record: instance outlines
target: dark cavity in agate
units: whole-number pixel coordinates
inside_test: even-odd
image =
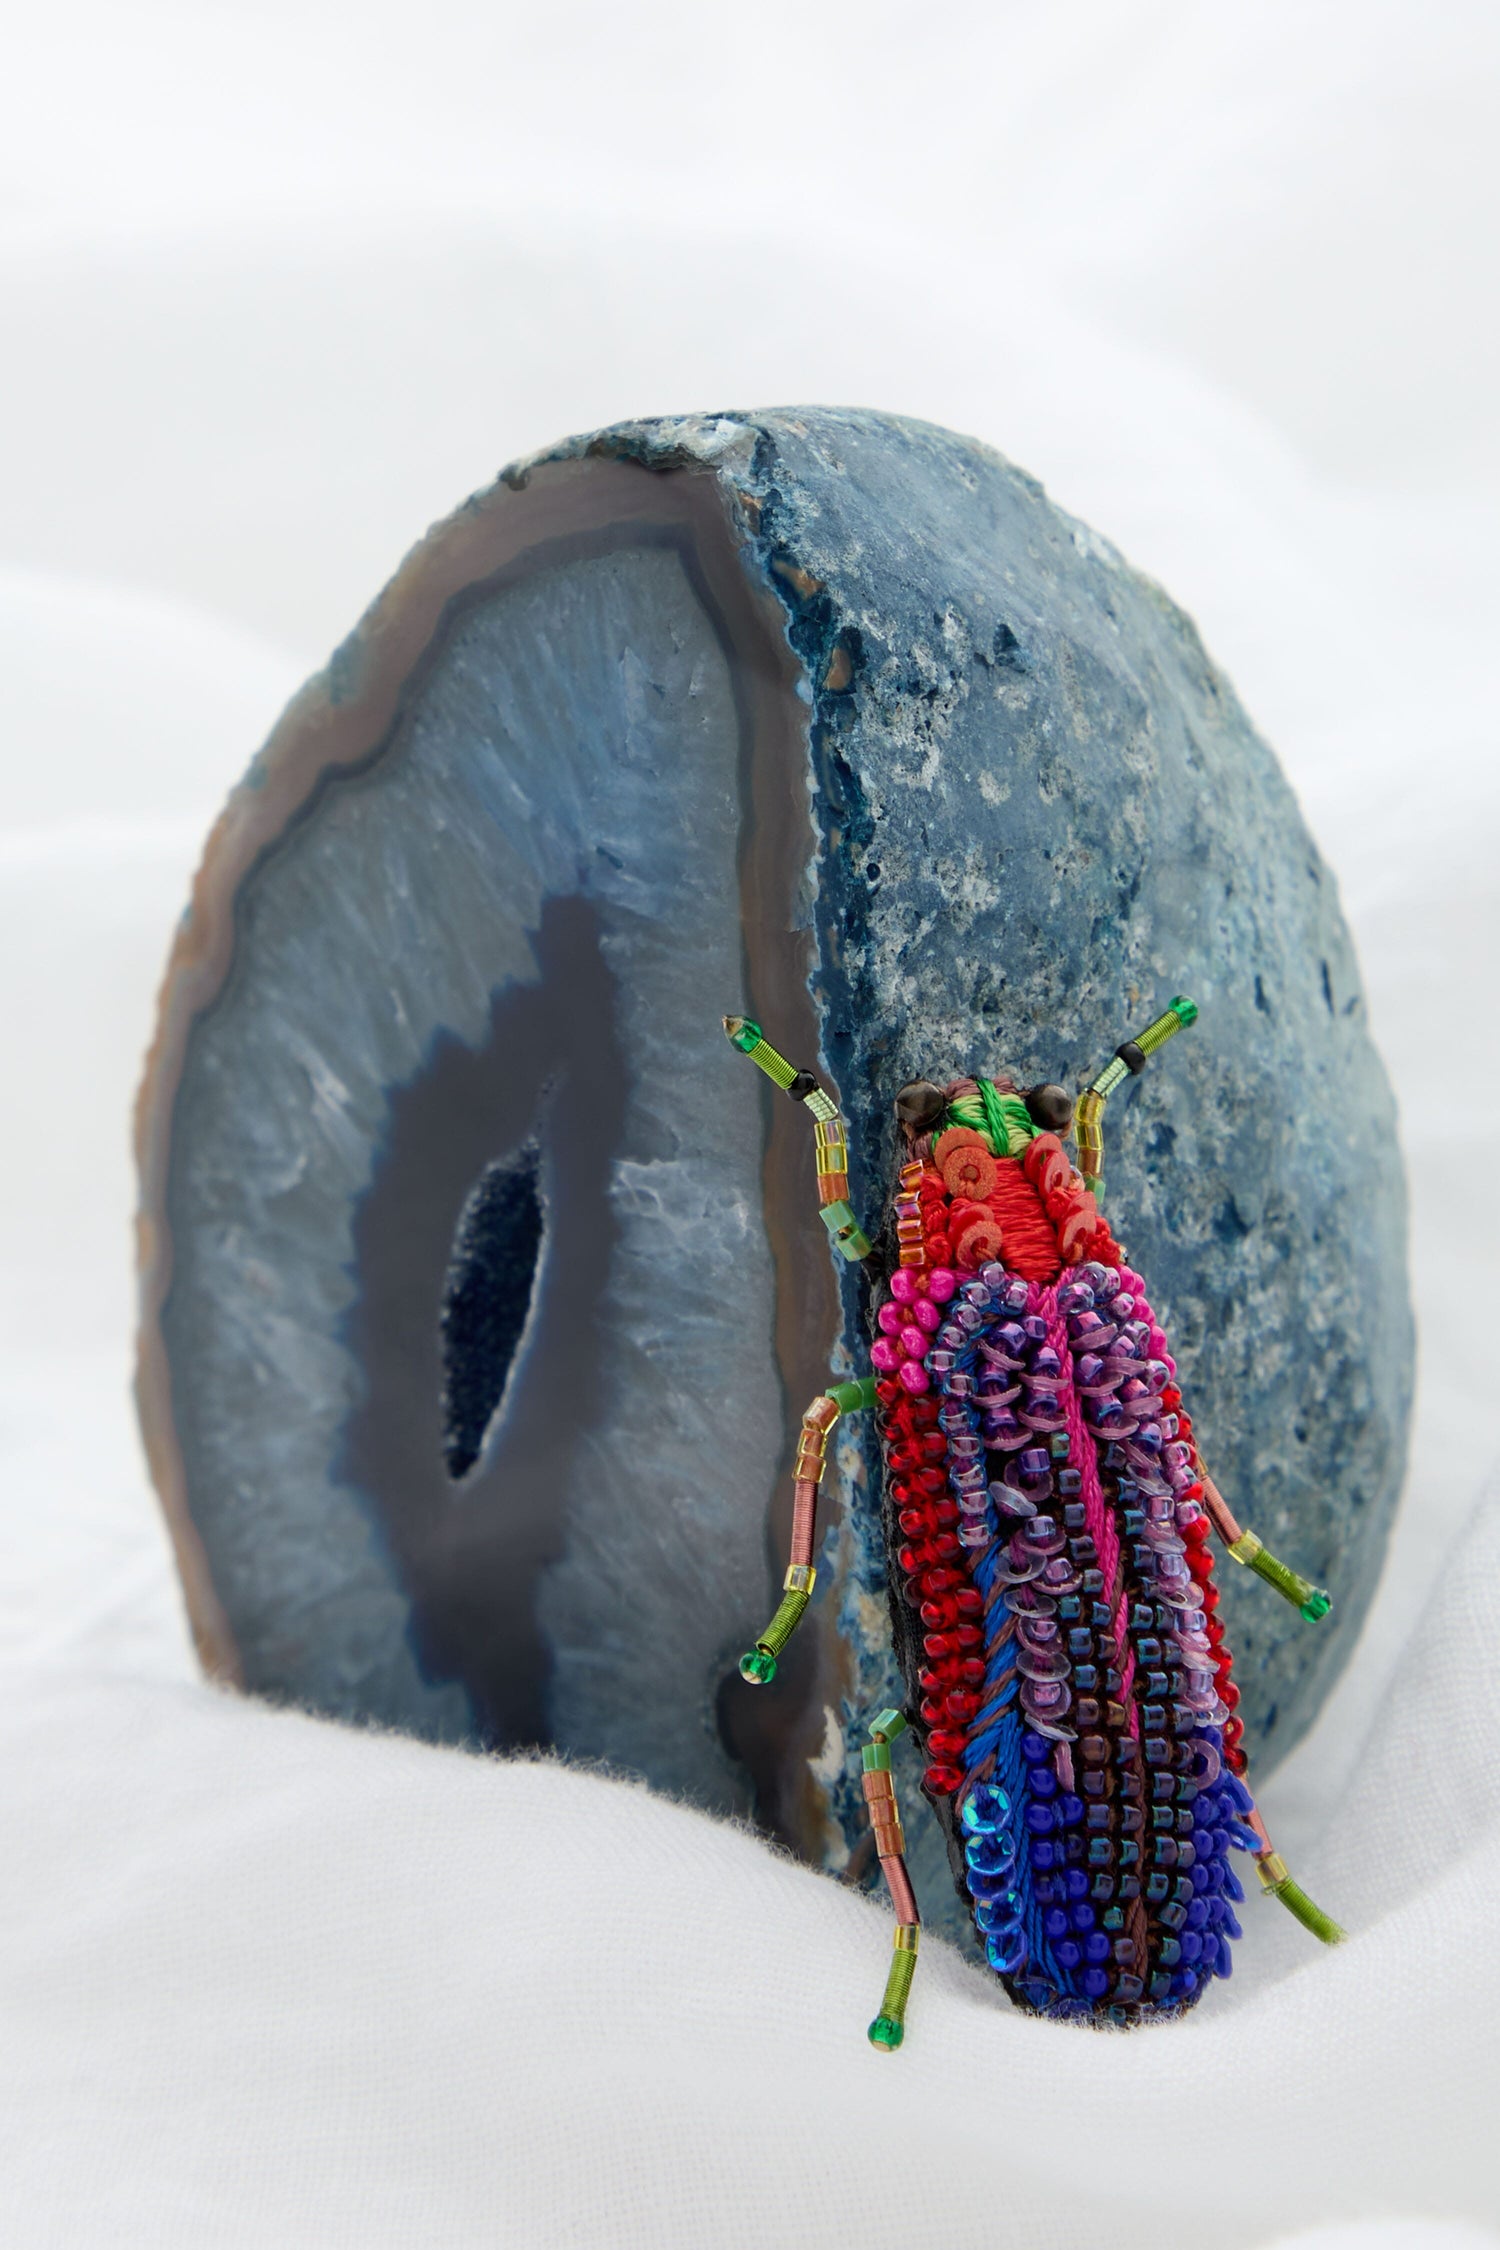
[[[557,1499],[571,1486],[580,1440],[594,1428],[599,1392],[599,1300],[617,1236],[606,1191],[626,1109],[613,984],[600,951],[598,915],[583,898],[546,901],[536,942],[540,981],[499,995],[481,1048],[443,1038],[424,1074],[392,1095],[389,1130],[353,1228],[360,1287],[347,1338],[366,1375],[365,1398],[348,1423],[343,1472],[376,1509],[412,1601],[412,1639],[426,1675],[464,1683],[480,1740],[495,1747],[548,1744],[552,1655],[535,1616],[539,1575],[566,1547],[566,1524]]]
[[[443,1459],[450,1481],[458,1484],[469,1474],[500,1419],[512,1367],[532,1309],[542,1251],[544,1215],[539,1179],[540,1149],[532,1139],[511,1155],[488,1163],[461,1214],[443,1290]]]

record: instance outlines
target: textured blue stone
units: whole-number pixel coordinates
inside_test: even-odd
[[[164,1157],[145,1199],[172,1247],[172,1281],[160,1322],[186,1554],[196,1539],[223,1618],[205,1637],[258,1689],[449,1739],[537,1740],[619,1763],[720,1808],[749,1808],[812,1859],[863,1869],[857,1731],[895,1692],[869,1440],[845,1425],[817,1602],[776,1685],[749,1691],[733,1667],[775,1597],[790,1430],[843,1324],[841,1366],[861,1371],[862,1276],[829,1260],[799,1134],[719,1032],[719,1013],[747,1005],[797,1060],[822,1064],[849,1116],[855,1207],[878,1219],[889,1187],[896,1087],[982,1068],[1080,1086],[1124,1035],[1181,990],[1201,1020],[1109,1105],[1106,1205],[1168,1328],[1205,1453],[1228,1499],[1271,1547],[1335,1593],[1334,1617],[1316,1629],[1231,1565],[1224,1602],[1257,1770],[1304,1731],[1350,1646],[1374,1585],[1402,1471],[1413,1358],[1395,1122],[1333,885],[1278,769],[1180,610],[1021,472],[973,441],[883,415],[818,409],[627,425],[518,468],[428,540],[467,592],[416,638],[395,715],[318,786],[320,726],[357,728],[414,594],[411,564],[282,725],[258,773],[307,769],[295,818],[222,884],[235,906],[233,964],[147,1087]],[[489,1162],[508,1162],[538,1134],[547,1243],[514,1368],[486,1466],[447,1486],[439,1405],[442,1260],[418,1261],[416,1310],[370,1277],[400,1271],[399,1228],[379,1201],[398,1163],[408,1198],[441,1143],[448,1200],[419,1221],[446,1256]],[[524,505],[576,536],[623,463],[643,486],[713,494],[676,544],[646,530],[592,553],[533,546],[501,576],[483,541]],[[594,1296],[562,1278],[570,1213],[593,1210],[589,1151],[570,1150],[568,1090],[587,1068],[558,1027],[585,988],[603,1062],[583,1108],[599,1134]],[[537,1696],[476,1684],[472,1656],[513,1535],[517,1614],[494,1628],[534,1654]],[[945,1927],[948,1883],[935,1830],[913,1813],[914,1867],[925,1908]],[[381,1455],[416,1430],[400,1526],[376,1489]],[[420,1360],[412,1403],[369,1440],[370,1394]],[[492,1060],[506,1037],[539,1086],[510,1116]],[[560,1092],[540,1083],[556,1030]]]

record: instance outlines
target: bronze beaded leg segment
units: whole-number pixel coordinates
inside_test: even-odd
[[[875,1839],[877,1856],[890,1894],[896,1918],[891,1965],[879,2013],[868,2029],[870,2043],[889,2052],[900,2046],[904,2035],[904,2013],[914,1975],[919,1939],[920,1918],[904,1856],[904,1839],[891,1769],[890,1744],[906,1730],[907,1720],[897,1710],[885,1709],[870,1724],[871,1743],[862,1751],[862,1785]]]
[[[794,1507],[790,1555],[781,1603],[757,1643],[740,1659],[740,1675],[752,1685],[763,1685],[774,1679],[778,1658],[806,1611],[817,1579],[814,1563],[817,1500],[825,1463],[828,1436],[843,1414],[871,1409],[875,1402],[875,1378],[837,1384],[811,1402],[802,1419],[794,1473]]]

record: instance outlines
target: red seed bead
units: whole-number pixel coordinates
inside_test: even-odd
[[[957,1767],[950,1764],[935,1763],[927,1766],[923,1774],[923,1786],[932,1795],[951,1795],[960,1785],[963,1776]]]
[[[978,1626],[966,1622],[957,1626],[952,1637],[960,1650],[977,1648],[981,1641],[981,1633]]]
[[[985,1667],[981,1659],[967,1658],[958,1666],[958,1676],[969,1686],[976,1687],[982,1684],[985,1676]]]
[[[929,1734],[928,1745],[929,1753],[935,1759],[944,1763],[953,1763],[962,1757],[965,1739],[961,1731],[950,1729],[938,1729]]]
[[[1244,1732],[1243,1722],[1236,1717],[1232,1717],[1223,1724],[1223,1741],[1231,1749],[1238,1747]]]
[[[1213,1565],[1213,1557],[1200,1546],[1189,1549],[1186,1557],[1187,1567],[1191,1575],[1202,1584],[1212,1577]]]
[[[944,1568],[935,1568],[928,1574],[927,1585],[928,1592],[934,1597],[955,1590],[963,1583],[960,1573]]]
[[[944,1530],[937,1533],[933,1540],[933,1551],[945,1562],[951,1562],[963,1553],[962,1545],[954,1531]]]
[[[960,1617],[973,1618],[983,1614],[983,1598],[978,1589],[970,1585],[961,1585],[956,1592],[955,1599]]]
[[[919,1715],[924,1725],[930,1728],[941,1724],[944,1718],[949,1715],[945,1709],[945,1702],[931,1696],[925,1696],[919,1706]]]
[[[1243,1774],[1247,1767],[1247,1758],[1242,1749],[1226,1744],[1223,1752],[1224,1760],[1236,1774]]]
[[[887,1409],[891,1408],[905,1395],[902,1386],[890,1379],[878,1379],[876,1386],[876,1394],[879,1404]]]
[[[952,1690],[943,1697],[944,1712],[949,1719],[961,1725],[965,1724],[973,1717],[979,1706],[977,1696],[966,1690]]]
[[[937,1527],[931,1509],[908,1507],[901,1510],[898,1516],[899,1527],[910,1539],[928,1535]]]
[[[957,1649],[957,1641],[951,1636],[942,1632],[930,1632],[924,1635],[923,1644],[924,1653],[929,1657],[936,1660],[953,1655]]]
[[[946,1631],[955,1626],[957,1618],[957,1609],[952,1597],[947,1594],[934,1599],[924,1599],[920,1607],[920,1615],[923,1625],[934,1631]]]
[[[1220,1682],[1219,1693],[1222,1699],[1230,1710],[1234,1711],[1241,1702],[1241,1692],[1232,1680],[1226,1677]]]
[[[1170,1412],[1180,1408],[1182,1394],[1176,1385],[1168,1383],[1159,1395],[1162,1402]]]

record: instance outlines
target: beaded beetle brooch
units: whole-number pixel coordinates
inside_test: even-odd
[[[767,1684],[813,1593],[817,1497],[830,1430],[844,1413],[875,1410],[884,1470],[883,1519],[895,1644],[908,1706],[876,1715],[863,1754],[863,1789],[897,1924],[888,1983],[869,2040],[888,2051],[901,2044],[920,1931],[892,1777],[891,1744],[910,1727],[925,1757],[921,1786],[946,1835],[956,1885],[975,1922],[988,1962],[1016,2004],[1043,2016],[1127,2025],[1180,2014],[1229,1969],[1242,1891],[1228,1854],[1250,1852],[1260,1881],[1323,1943],[1344,1935],[1293,1882],[1252,1802],[1209,1542],[1210,1533],[1315,1623],[1331,1601],[1240,1527],[1206,1471],[1161,1324],[1101,1214],[1104,1108],[1110,1094],[1198,1012],[1180,997],[1108,1062],[1075,1104],[1056,1084],[1020,1090],[1010,1078],[908,1083],[894,1099],[903,1150],[887,1233],[873,1250],[847,1200],[847,1135],[836,1103],[811,1073],[793,1068],[746,1018],[725,1017],[728,1038],[814,1118],[821,1217],[844,1258],[876,1266],[873,1375],[832,1386],[804,1414],[796,1459],[791,1557],[780,1607],[739,1668],[750,1685]]]

